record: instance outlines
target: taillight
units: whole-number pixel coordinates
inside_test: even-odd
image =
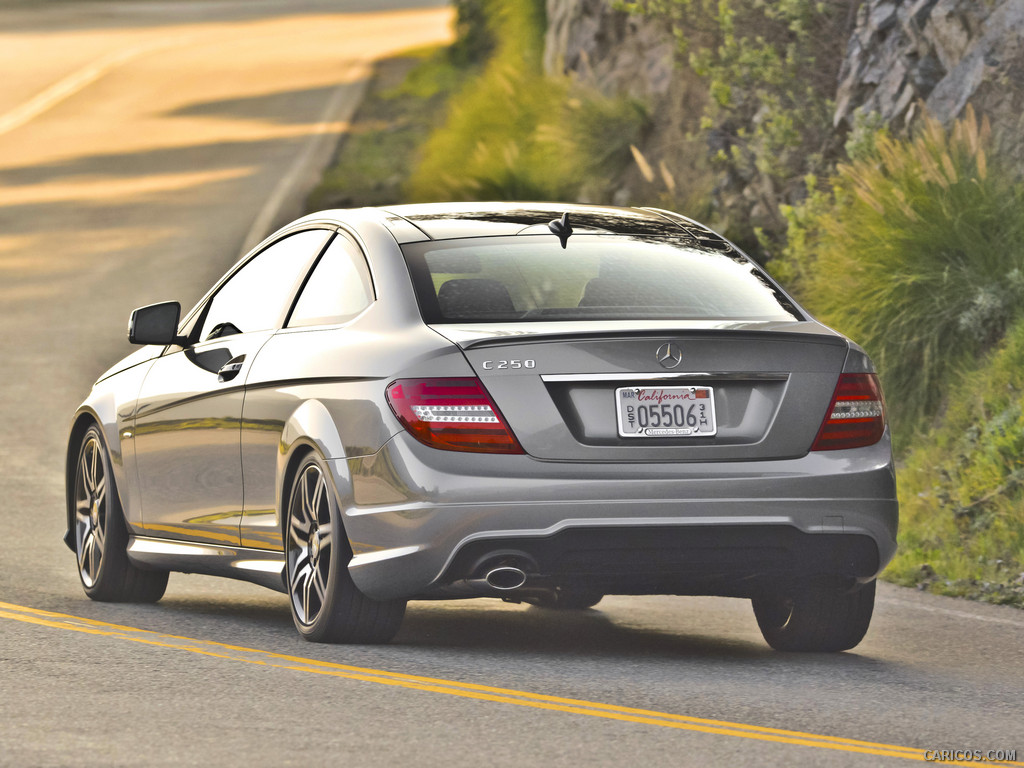
[[[445,379],[402,379],[391,383],[386,390],[387,401],[405,428],[422,443],[435,448],[458,451],[517,454],[525,453],[479,380],[474,378],[449,378]]]
[[[874,444],[882,437],[885,427],[884,401],[876,374],[844,373],[840,376],[834,392],[829,410],[812,447],[811,451],[838,450],[862,447]]]

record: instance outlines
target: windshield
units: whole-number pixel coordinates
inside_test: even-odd
[[[423,316],[427,323],[516,322],[566,320],[725,319],[780,321],[803,319],[798,310],[756,265],[736,250],[709,250],[685,239],[640,239],[617,236],[573,235],[564,251],[555,238],[530,235],[423,242],[402,246]]]

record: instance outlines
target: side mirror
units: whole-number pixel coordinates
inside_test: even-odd
[[[129,343],[143,345],[153,344],[158,345],[167,345],[183,341],[177,335],[177,331],[181,308],[179,302],[164,302],[139,308],[133,311],[131,315],[128,330]]]

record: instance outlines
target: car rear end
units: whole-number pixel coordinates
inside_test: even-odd
[[[377,454],[349,460],[353,505],[345,520],[355,553],[350,570],[357,585],[373,598],[499,596],[526,600],[560,591],[597,594],[709,594],[757,598],[793,584],[825,580],[849,591],[872,580],[895,552],[897,509],[890,443],[878,381],[869,359],[854,343],[808,318],[756,265],[712,233],[682,226],[678,235],[616,234],[613,216],[580,228],[566,242],[533,225],[512,236],[422,240],[402,246],[425,323],[461,350],[466,363],[448,376],[407,377],[390,382],[386,396],[400,429]]]

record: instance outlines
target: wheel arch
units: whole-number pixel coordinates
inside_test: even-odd
[[[110,428],[91,406],[83,406],[74,416],[68,437],[65,461],[65,498],[66,530],[63,540],[70,550],[75,551],[74,534],[74,485],[76,477],[78,456],[81,446],[81,442],[88,429],[93,426],[97,428],[111,464],[113,487],[119,509],[124,515],[124,506],[121,494],[124,467],[120,450],[111,449]],[[114,427],[116,437],[116,423]]]
[[[297,469],[307,455],[316,452],[323,458],[331,469],[331,476],[342,510],[345,502],[344,491],[351,486],[347,479],[338,477],[339,471],[347,472],[345,449],[337,425],[324,404],[317,400],[306,400],[286,421],[282,432],[278,465],[276,496],[283,540],[287,535],[287,509],[288,499]]]

